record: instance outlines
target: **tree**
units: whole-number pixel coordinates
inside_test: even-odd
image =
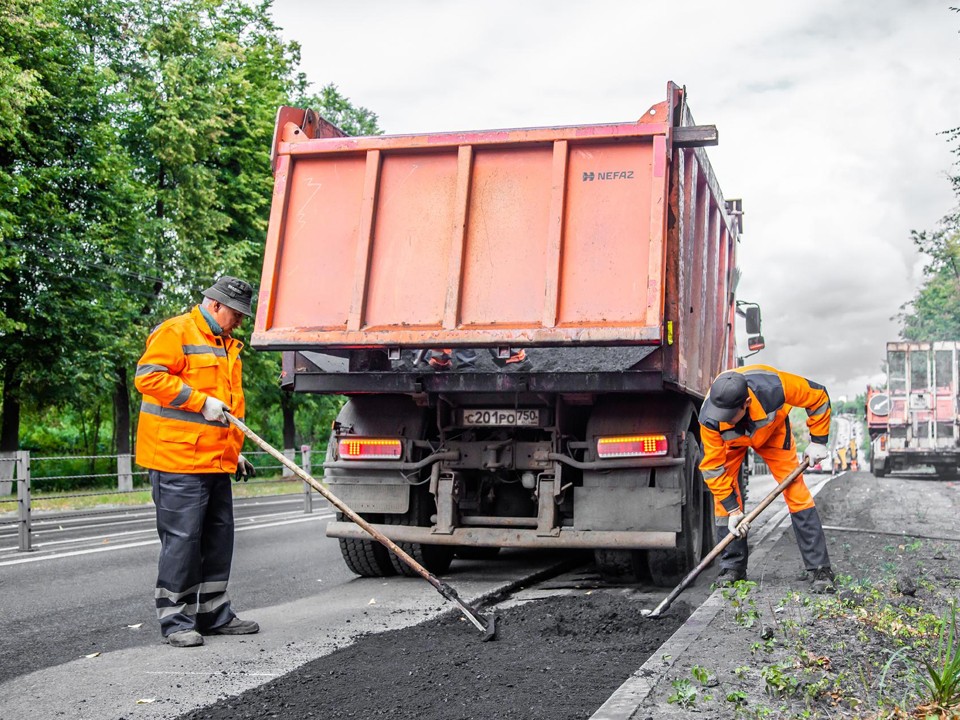
[[[10,140],[0,144],[0,222],[3,282],[0,286],[0,364],[3,370],[3,410],[0,451],[17,448],[20,412],[26,398],[37,405],[70,398],[79,404],[94,398],[102,385],[103,332],[122,310],[114,300],[108,276],[112,237],[137,224],[127,208],[136,204],[128,159],[120,145],[112,114],[115,78],[104,62],[120,37],[114,21],[117,6],[106,1],[99,4],[52,0],[17,0],[0,15],[0,44],[3,50],[0,70],[13,84],[0,93],[0,132]]]
[[[924,281],[913,300],[903,306],[898,317],[902,324],[901,337],[905,340],[917,341],[960,340],[960,171],[950,176],[950,182],[958,202],[957,207],[940,221],[938,228],[932,231],[912,231],[913,245],[931,261],[924,267]],[[956,127],[943,133],[952,147],[951,153],[960,158],[960,128]],[[950,8],[955,12],[960,12],[960,8]],[[960,167],[959,159],[953,164]]]
[[[60,435],[80,438],[92,453],[111,414],[116,451],[129,451],[134,407],[130,377],[148,332],[162,319],[186,310],[215,277],[227,273],[257,281],[274,185],[268,158],[277,106],[307,102],[352,132],[379,132],[374,113],[354,106],[330,84],[316,97],[306,95],[310,84],[298,69],[299,47],[282,39],[270,16],[270,0],[13,0],[0,7],[0,378],[3,404],[0,422],[0,451],[18,447],[21,408],[46,419],[52,406],[65,407],[54,417],[77,418],[86,432]],[[246,382],[252,403],[277,442],[284,417],[286,438],[294,438],[293,411],[298,407],[309,425],[319,427],[332,410],[330,399],[283,396],[278,387],[279,355],[246,352]]]

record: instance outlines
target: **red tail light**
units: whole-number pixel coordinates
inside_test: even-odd
[[[646,435],[616,436],[599,438],[597,444],[597,453],[599,458],[644,457],[663,456],[668,453],[668,443],[665,434],[650,434]]]
[[[359,437],[340,438],[338,445],[340,459],[350,460],[373,459],[400,459],[402,455],[402,442],[398,439],[371,438]]]

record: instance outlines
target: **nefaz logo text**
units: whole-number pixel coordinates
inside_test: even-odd
[[[621,170],[619,171],[608,171],[600,172],[586,171],[582,173],[582,181],[586,182],[610,180],[625,180],[634,178],[634,170]]]

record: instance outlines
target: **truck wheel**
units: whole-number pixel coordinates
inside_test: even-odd
[[[645,551],[639,550],[594,549],[594,562],[603,580],[612,583],[635,583],[640,582],[644,579],[645,563]]]
[[[704,542],[704,506],[703,479],[698,467],[701,456],[700,446],[692,434],[688,434],[685,451],[684,478],[685,493],[687,500],[682,509],[682,531],[677,535],[677,548],[665,550],[650,550],[647,554],[649,571],[653,583],[659,586],[675,586],[701,561]]]
[[[746,457],[741,465],[738,476],[738,482],[740,489],[741,498],[744,506],[745,507],[747,503],[749,495],[750,474],[746,468]]]
[[[456,547],[448,545],[435,545],[423,543],[399,542],[396,544],[432,574],[442,574],[448,570],[453,559]],[[433,504],[431,496],[420,488],[415,487],[411,489],[410,508],[404,515],[384,515],[385,524],[429,527]],[[419,574],[391,552],[387,552],[395,573],[409,577],[415,577]]]
[[[346,539],[342,538],[339,541],[341,553],[345,563],[350,571],[362,577],[385,577],[397,574],[390,560],[390,553],[383,545],[373,540]],[[344,516],[338,512],[337,519],[342,521]],[[376,521],[368,517],[364,517],[371,522]]]
[[[887,466],[885,462],[882,462],[879,466],[875,468],[871,468],[874,476],[878,478],[882,478],[888,474],[888,470]]]

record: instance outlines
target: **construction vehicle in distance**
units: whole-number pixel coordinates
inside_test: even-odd
[[[751,351],[762,349],[759,306],[735,300],[741,202],[724,200],[703,146],[717,143],[715,127],[694,125],[684,90],[670,82],[665,100],[650,107],[636,123],[349,138],[311,111],[286,107],[279,110],[273,150],[275,184],[253,343],[260,350],[283,350],[283,386],[294,391],[348,396],[334,425],[323,470],[329,489],[432,572],[443,573],[453,558],[493,557],[503,547],[590,549],[604,574],[675,585],[714,544],[713,500],[701,479],[697,412],[715,374],[736,364],[736,316],[745,317]],[[367,577],[407,572],[406,568],[355,525],[340,518],[327,526],[351,571]]]
[[[879,477],[896,472],[934,472],[938,477],[955,478],[960,468],[960,418],[958,414],[958,357],[960,342],[887,342],[887,384],[885,388],[868,388],[866,402],[867,424],[871,442],[870,462],[873,474]]]

